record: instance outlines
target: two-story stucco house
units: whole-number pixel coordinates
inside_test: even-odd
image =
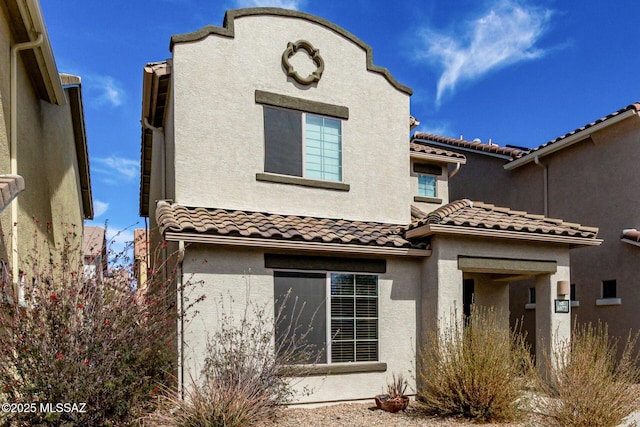
[[[17,283],[22,262],[33,249],[36,238],[46,240],[52,245],[60,245],[72,230],[78,235],[77,245],[80,251],[83,219],[92,219],[93,211],[80,77],[71,75],[59,74],[38,0],[7,0],[0,3],[0,65],[0,256],[2,267],[15,272],[14,277]],[[20,293],[19,289],[13,289],[13,293]]]
[[[222,27],[211,26],[171,38],[171,60],[147,64],[144,70],[140,214],[150,217],[151,247],[164,238],[182,253],[178,280],[200,281],[207,298],[198,305],[198,315],[180,333],[180,380],[198,377],[203,363],[207,336],[218,327],[219,297],[233,296],[232,309],[241,314],[248,302],[276,305],[288,292],[316,313],[303,315],[304,322],[313,321],[309,340],[321,350],[320,360],[301,384],[314,387],[313,395],[295,397],[298,403],[317,403],[372,398],[394,372],[416,372],[416,351],[422,346],[424,332],[436,327],[438,320],[468,309],[472,291],[478,304],[502,307],[508,324],[509,283],[526,278],[533,280],[538,300],[535,320],[539,339],[567,338],[570,332],[569,308],[570,248],[598,245],[597,229],[465,199],[449,201],[448,182],[467,161],[464,155],[417,142],[409,144],[411,89],[396,81],[389,72],[373,63],[371,48],[349,32],[314,15],[281,9],[259,8],[228,11]],[[286,333],[276,328],[276,340],[287,339]]]
[[[640,204],[637,194],[640,178],[636,168],[640,160],[640,103],[634,103],[532,149],[485,144],[420,133],[415,133],[411,141],[456,152],[467,157],[467,164],[450,186],[451,197],[470,197],[554,217],[567,218],[599,227],[603,244],[596,249],[571,251],[571,291],[572,309],[578,321],[595,323],[600,319],[608,324],[610,332],[618,336],[626,336],[631,328],[637,329],[640,319],[637,308],[640,301],[638,266],[640,259]],[[512,288],[511,314],[513,320],[523,317],[531,338],[537,333],[532,324],[538,304],[533,286],[530,282]]]

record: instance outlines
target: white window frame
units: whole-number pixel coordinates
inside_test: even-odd
[[[297,110],[271,105],[264,105],[262,109],[267,108],[293,112],[299,112],[301,115],[301,130],[300,141],[302,149],[302,174],[299,178],[332,182],[344,183],[343,163],[343,151],[344,129],[343,124],[345,120],[331,116]],[[307,128],[306,119],[307,115],[336,121],[340,123],[340,141],[339,180],[334,180],[318,178],[312,178],[308,177],[306,156],[307,152],[307,143],[306,132]],[[296,175],[285,175],[286,176],[298,176]],[[262,138],[266,138],[265,134]],[[263,124],[263,131],[264,129],[264,122]]]
[[[423,197],[429,197],[434,198],[438,197],[438,190],[437,188],[438,178],[436,175],[423,173],[418,173],[418,181],[417,190],[418,196]],[[434,193],[433,195],[421,194],[420,189],[420,177],[424,177],[430,177],[434,179]]]

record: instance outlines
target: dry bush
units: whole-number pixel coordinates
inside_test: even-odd
[[[546,396],[541,411],[546,417],[547,425],[554,425],[572,427],[613,427],[621,424],[624,418],[637,409],[637,394],[633,388],[640,380],[640,369],[636,345],[639,337],[630,335],[624,343],[621,356],[618,352],[619,340],[608,335],[607,327],[599,323],[596,327],[590,323],[574,325],[570,346],[560,343],[553,352],[552,358],[547,350],[545,356],[546,366],[552,366],[545,380],[541,380],[542,390]]]
[[[18,304],[8,291],[0,308],[0,402],[42,403],[86,403],[84,412],[62,412],[10,413],[0,414],[0,425],[21,426],[53,425],[57,426],[124,425],[135,422],[147,409],[160,384],[171,384],[175,369],[176,322],[178,314],[175,308],[175,288],[171,287],[172,279],[159,274],[151,275],[152,289],[144,298],[136,299],[126,274],[117,274],[100,281],[85,277],[76,237],[71,231],[63,247],[53,249],[44,244],[37,247],[29,258],[25,257],[21,270],[25,279],[25,300]],[[3,288],[11,289],[11,278]]]
[[[258,306],[248,303],[241,318],[237,319],[225,309],[221,298],[218,305],[220,314],[216,330],[208,341],[205,363],[200,379],[196,381],[192,379],[190,387],[186,388],[184,398],[180,398],[175,391],[167,388],[157,402],[156,411],[145,419],[145,425],[163,427],[175,426],[188,427],[235,427],[250,426],[275,417],[281,406],[289,402],[293,396],[294,386],[308,374],[301,362],[317,361],[317,351],[305,341],[306,333],[301,326],[297,326],[296,319],[285,319],[280,308],[273,317],[267,313],[274,309],[269,305]],[[288,340],[278,343],[274,342],[275,329],[284,323],[286,325]],[[310,392],[303,389],[303,393]]]
[[[523,391],[524,386],[528,384],[533,372],[531,356],[522,334],[517,331],[511,331],[508,324],[504,324],[501,314],[493,309],[473,307],[469,318],[464,322],[455,313],[447,325],[429,334],[427,341],[421,352],[418,369],[419,390],[418,397],[423,400],[429,413],[445,416],[462,416],[482,422],[516,420],[521,419],[528,406],[528,400]]]

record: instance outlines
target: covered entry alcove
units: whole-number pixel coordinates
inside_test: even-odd
[[[443,322],[450,321],[452,313],[464,314],[465,308],[472,300],[469,293],[473,291],[473,300],[476,304],[494,307],[504,313],[505,323],[509,324],[509,285],[526,279],[535,282],[536,302],[535,322],[536,350],[538,358],[544,345],[570,339],[570,313],[556,310],[556,300],[563,307],[569,307],[569,294],[560,294],[558,290],[559,282],[564,293],[565,284],[570,282],[570,250],[575,247],[598,245],[602,242],[597,237],[597,229],[563,221],[464,199],[446,205],[414,222],[405,235],[409,238],[429,238],[433,256],[425,260],[422,267],[421,320],[423,334]]]

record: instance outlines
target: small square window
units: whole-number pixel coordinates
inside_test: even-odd
[[[536,302],[536,290],[533,286],[532,288],[529,288],[528,297],[529,295],[529,304],[535,304]]]
[[[605,299],[613,298],[617,298],[616,285],[616,280],[606,280],[602,281],[602,298]]]
[[[418,175],[418,195],[426,197],[436,197],[436,177],[432,175]]]

